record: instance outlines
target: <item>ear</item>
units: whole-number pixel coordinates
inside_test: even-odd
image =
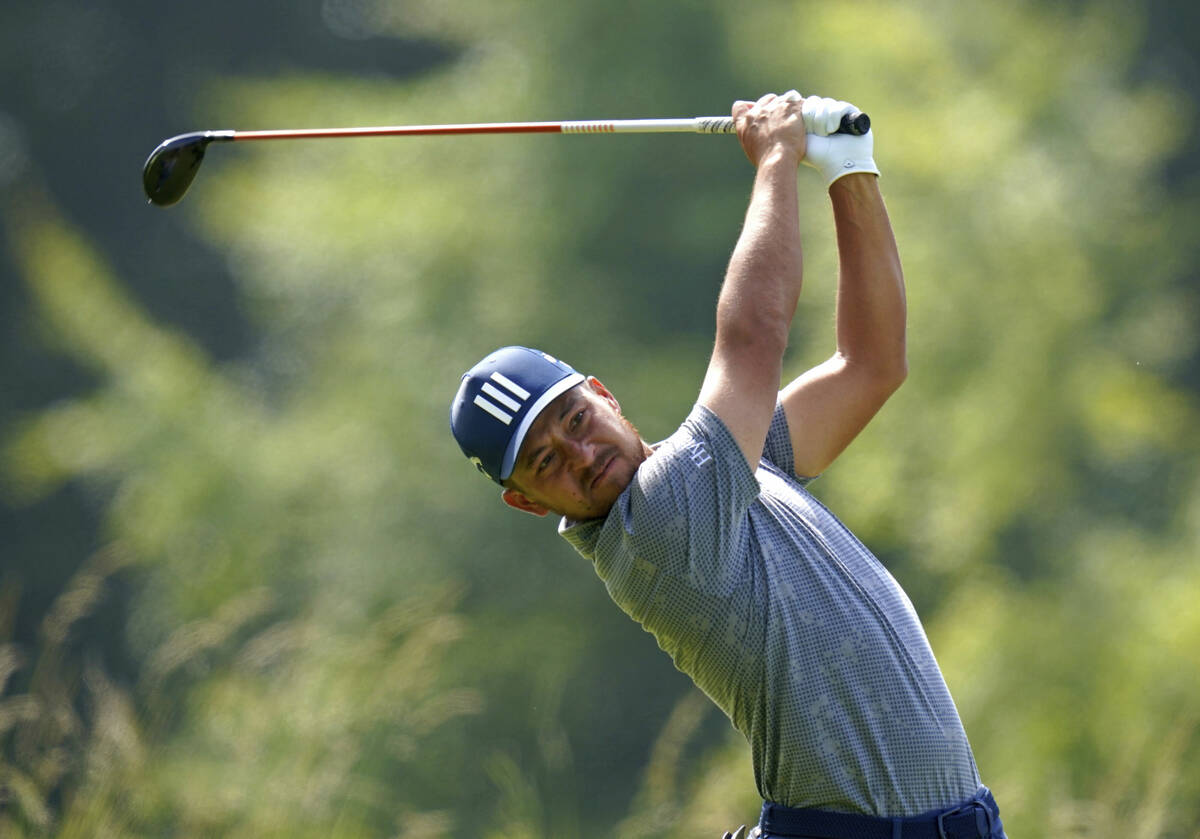
[[[502,499],[504,503],[513,508],[536,516],[543,517],[549,513],[549,509],[531,500],[521,492],[507,487],[502,494]]]
[[[589,376],[586,380],[591,390],[611,404],[619,415],[621,412],[620,406],[617,400],[605,386],[595,376]]]

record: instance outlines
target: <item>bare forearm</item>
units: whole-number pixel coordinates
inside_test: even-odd
[[[897,386],[906,373],[906,351],[905,347],[906,307],[903,276],[898,252],[886,209],[874,174],[853,174],[837,180],[830,189],[838,241],[839,273],[837,304],[837,348],[844,361],[896,380]]]
[[[754,189],[742,232],[732,255],[718,304],[718,341],[724,332],[732,336],[772,337],[786,343],[787,331],[795,310],[802,283],[802,252],[799,229],[796,175],[797,164],[794,156],[782,151],[771,155],[760,162],[756,175]]]
[[[724,422],[752,469],[757,468],[777,397],[788,330],[800,292],[802,276],[797,191],[797,170],[806,148],[801,96],[793,90],[783,96],[765,95],[756,102],[736,101],[732,110],[741,146],[756,169],[754,187],[745,222],[732,256],[718,302],[715,346],[698,400]]]

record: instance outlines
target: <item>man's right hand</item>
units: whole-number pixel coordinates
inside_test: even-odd
[[[805,155],[807,138],[802,109],[804,98],[794,89],[781,96],[766,94],[754,103],[742,100],[735,102],[732,111],[736,130],[743,149],[749,159],[756,167],[773,154],[781,154],[798,166]]]

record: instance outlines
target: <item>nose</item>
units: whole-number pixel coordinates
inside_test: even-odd
[[[592,464],[596,457],[595,445],[589,441],[567,438],[562,441],[562,455],[573,470],[580,471],[588,469]]]

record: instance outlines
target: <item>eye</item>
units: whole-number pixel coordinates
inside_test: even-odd
[[[571,419],[569,426],[572,430],[578,427],[582,423],[585,412],[586,411],[582,409],[574,414]]]
[[[553,460],[554,455],[553,452],[548,452],[539,462],[537,468],[537,472],[541,473],[549,466]]]

